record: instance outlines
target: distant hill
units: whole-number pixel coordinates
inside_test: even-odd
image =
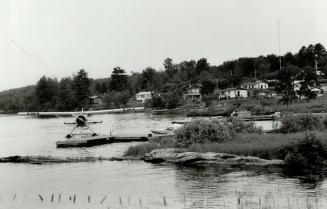
[[[27,110],[32,107],[29,107],[35,103],[35,98],[34,93],[35,89],[35,85],[29,85],[29,86],[18,88],[2,91],[0,93],[0,110],[4,110],[7,112],[15,112],[21,110]]]

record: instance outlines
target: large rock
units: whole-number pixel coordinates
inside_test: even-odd
[[[164,149],[158,149],[154,150],[149,153],[145,154],[144,160],[147,162],[156,163],[164,163],[162,162],[171,163],[185,165],[194,165],[215,164],[219,165],[240,166],[279,166],[284,164],[284,160],[268,160],[256,157],[246,156],[242,156],[230,154],[209,152],[205,153],[191,152],[187,152],[184,150],[172,148],[168,148]]]

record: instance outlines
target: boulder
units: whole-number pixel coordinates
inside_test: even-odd
[[[280,166],[284,164],[284,160],[268,160],[256,157],[246,156],[242,156],[224,153],[220,153],[208,152],[204,153],[194,152],[188,152],[184,150],[180,149],[170,148],[164,149],[158,149],[154,150],[149,153],[145,154],[144,161],[154,163],[172,163],[180,165],[199,165],[214,164],[218,165],[241,166]]]

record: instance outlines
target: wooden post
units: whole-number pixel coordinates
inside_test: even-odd
[[[103,203],[107,197],[107,195],[105,195],[100,202],[102,205]]]
[[[184,202],[184,208],[186,205],[186,198],[184,194],[184,200],[183,198]]]
[[[52,194],[51,199],[52,204],[54,199],[54,194]]]
[[[43,202],[45,200],[43,198],[40,194],[38,195],[41,201]]]
[[[75,205],[76,199],[76,194],[74,194],[73,201]]]
[[[16,192],[13,196],[12,202],[13,201],[15,201],[16,197]]]
[[[88,195],[88,203],[90,203],[91,199],[90,200],[90,195]]]
[[[61,193],[59,193],[58,200],[59,204],[61,200]]]
[[[164,206],[167,206],[166,198],[164,196],[163,198],[163,202]]]

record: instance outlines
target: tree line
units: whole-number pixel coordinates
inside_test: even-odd
[[[272,54],[266,56],[252,57],[243,57],[235,60],[227,61],[217,66],[209,64],[206,58],[202,58],[196,61],[192,60],[175,63],[170,57],[164,60],[162,70],[157,70],[149,66],[141,72],[133,72],[129,75],[120,67],[115,67],[107,78],[99,79],[95,79],[89,78],[88,73],[82,69],[70,77],[65,77],[58,81],[58,79],[45,76],[41,77],[35,85],[22,88],[9,90],[0,92],[0,110],[9,111],[67,111],[76,110],[82,108],[89,108],[89,96],[94,95],[101,96],[105,102],[105,108],[125,107],[136,93],[142,91],[154,91],[154,98],[146,104],[147,106],[166,108],[173,108],[183,104],[182,96],[189,84],[201,83],[203,87],[201,93],[205,95],[210,95],[216,88],[222,89],[239,86],[241,83],[256,80],[277,80],[276,90],[284,94],[283,101],[286,103],[292,102],[295,98],[295,93],[292,87],[294,80],[304,80],[300,94],[310,99],[314,97],[306,87],[317,85],[318,82],[315,71],[316,63],[319,71],[327,75],[327,53],[325,47],[319,43],[314,45],[304,46],[295,54],[289,52],[280,57],[276,55]],[[282,68],[280,70],[280,61]]]

